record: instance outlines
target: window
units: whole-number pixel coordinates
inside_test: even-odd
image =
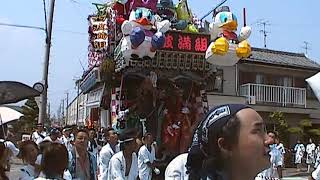
[[[293,87],[294,86],[293,82],[293,78],[291,77],[283,77],[283,86],[288,87]]]
[[[214,92],[223,93],[223,70],[219,69],[216,70],[218,71],[209,76],[207,80],[207,84],[206,91],[210,92]]]
[[[265,84],[265,79],[264,75],[260,74],[256,74],[256,76],[255,83],[258,84]]]

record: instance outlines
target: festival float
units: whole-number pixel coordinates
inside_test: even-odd
[[[208,104],[206,94],[206,79],[215,74],[212,70],[215,65],[232,66],[241,58],[249,56],[250,52],[250,46],[246,40],[250,34],[250,27],[241,30],[239,37],[235,33],[237,24],[235,15],[225,6],[220,7],[226,0],[218,4],[209,14],[214,13],[213,23],[205,23],[193,15],[186,0],[181,0],[175,5],[172,0],[118,0],[108,4],[95,4],[98,9],[97,13],[88,17],[89,27],[89,59],[90,71],[85,75],[80,87],[84,93],[88,93],[89,104],[94,104],[93,109],[99,108],[97,115],[103,120],[102,127],[112,127],[120,131],[126,128],[134,127],[139,129],[141,136],[147,132],[152,133],[163,153],[173,155],[185,152],[187,150],[194,127],[208,109]]]

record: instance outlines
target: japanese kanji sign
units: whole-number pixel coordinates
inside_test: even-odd
[[[201,53],[205,53],[210,42],[210,35],[204,34],[196,34],[186,33],[171,31],[166,33],[164,46],[161,50],[177,51],[188,52]]]
[[[93,16],[89,17],[89,28],[90,40],[95,50],[106,50],[108,46],[108,31],[107,20],[106,16]]]

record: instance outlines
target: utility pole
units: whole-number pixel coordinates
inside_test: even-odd
[[[51,111],[50,107],[50,103],[48,103],[48,116],[49,122],[51,117],[49,116],[51,116],[51,112],[49,111]]]
[[[47,98],[48,80],[48,73],[50,54],[51,43],[52,31],[53,18],[54,12],[55,0],[51,0],[49,14],[48,24],[46,24],[46,26],[48,25],[48,27],[46,31],[46,43],[44,65],[43,76],[44,90],[40,96],[41,101],[40,99],[41,104],[39,108],[39,114],[38,123],[43,123],[46,116]]]
[[[69,103],[68,98],[69,100],[69,94],[67,90],[66,95],[66,122],[68,122],[68,114],[69,116],[68,109]]]
[[[264,48],[267,48],[267,35],[271,32],[266,31],[266,26],[272,25],[267,21],[262,21],[258,23],[258,24],[263,26],[263,30],[261,30],[259,31],[263,34],[264,38]]]
[[[80,89],[80,85],[81,79],[79,79],[76,81],[77,91],[77,95],[76,104],[77,102],[76,107],[76,121],[75,119],[76,126],[78,124],[79,114],[79,101]]]
[[[62,99],[62,120],[63,120],[65,125],[67,125],[67,121],[65,120],[64,113],[64,99]]]

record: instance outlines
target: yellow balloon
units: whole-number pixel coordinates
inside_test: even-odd
[[[226,54],[228,52],[229,46],[228,41],[225,39],[227,38],[221,37],[219,38],[214,42],[212,48],[211,46],[211,50],[213,54],[222,55],[222,56]]]
[[[246,58],[250,56],[251,52],[251,47],[247,41],[245,40],[239,43],[237,49],[236,47],[236,51],[237,57],[242,58]]]

